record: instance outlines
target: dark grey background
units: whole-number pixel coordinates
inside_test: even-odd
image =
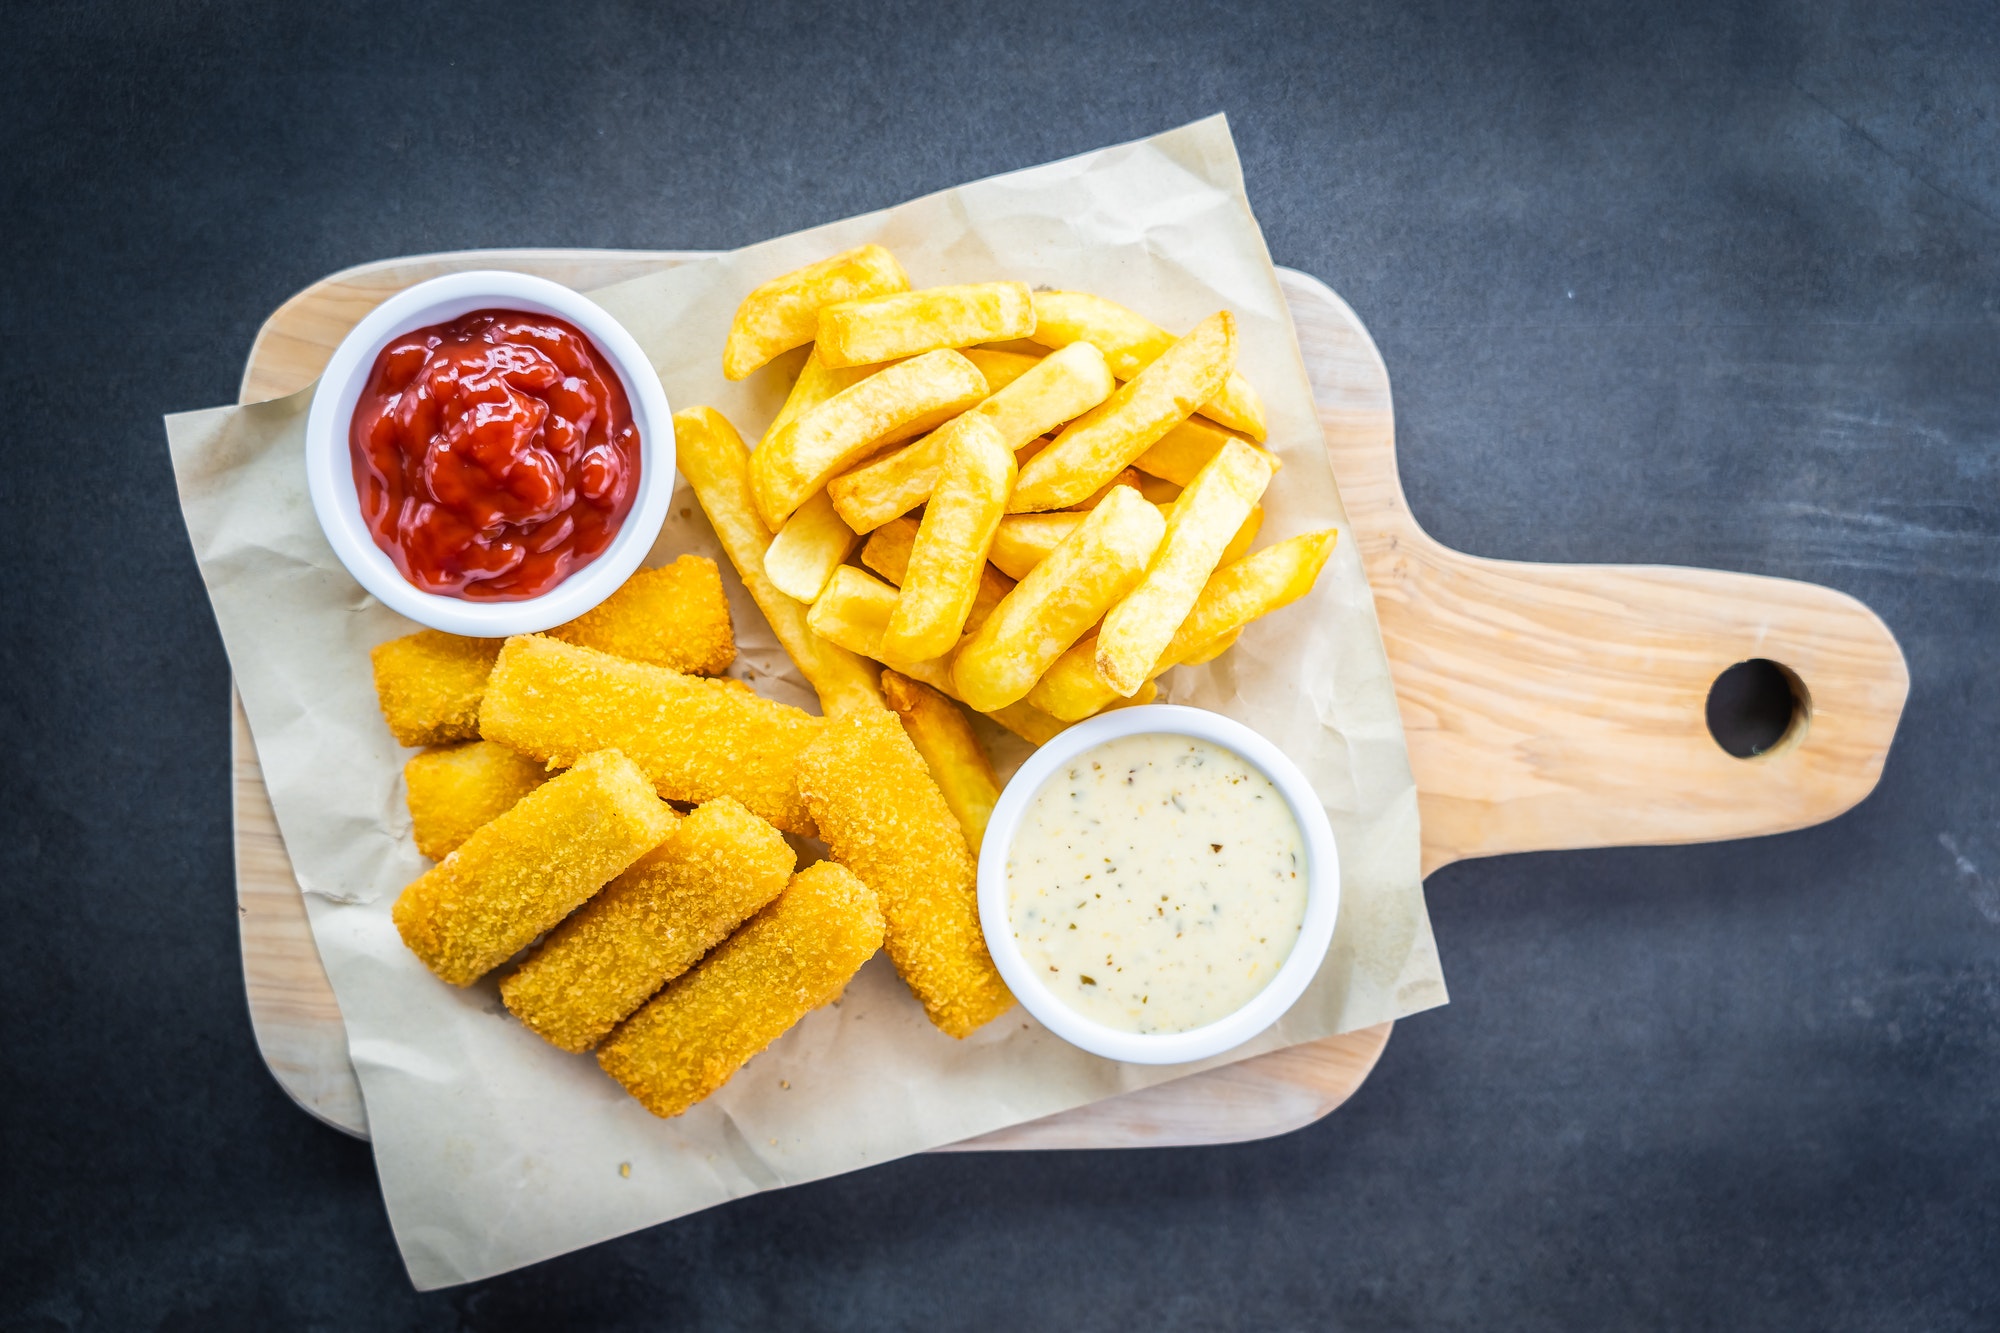
[[[0,49],[0,558],[1,771],[0,1324],[7,1328],[1631,1328],[1972,1329],[2000,1325],[2000,850],[1993,667],[2000,641],[2000,20],[1991,4],[1354,4],[1320,9],[1022,2],[989,9],[527,5],[10,6]],[[1879,792],[1830,826],[1739,845],[1531,856],[1448,868],[1429,887],[1453,1005],[1401,1025],[1378,1072],[1344,1111],[1288,1138],[1229,1149],[923,1158],[726,1207],[471,1288],[417,1297],[398,1264],[366,1149],[297,1112],[261,1068],[243,1008],[231,887],[225,661],[179,519],[159,415],[229,401],[254,330],[280,300],[332,269],[384,256],[474,246],[728,247],[1226,110],[1274,257],[1328,280],[1370,324],[1395,379],[1404,480],[1421,521],[1460,549],[1525,559],[1686,562],[1822,581],[1870,602],[1901,638],[1914,686]]]

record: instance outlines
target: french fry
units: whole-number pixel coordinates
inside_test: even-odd
[[[989,560],[1005,574],[1017,580],[1022,579],[1083,521],[1084,512],[1078,511],[1011,515],[1004,517],[997,529]]]
[[[1190,666],[1204,664],[1215,659],[1235,644],[1241,633],[1240,628],[1224,634],[1193,650],[1180,664]]]
[[[900,586],[904,582],[918,525],[913,519],[902,518],[884,526],[871,535],[862,552],[862,563],[889,582]],[[988,563],[981,568],[979,586],[965,624],[965,634],[975,633],[997,605],[1015,585],[1015,581]]]
[[[1038,292],[1034,297],[1037,315],[1035,342],[1055,349],[1081,341],[1090,341],[1102,350],[1116,377],[1130,381],[1174,342],[1174,336],[1126,308],[1104,298],[1080,292]],[[1198,408],[1202,415],[1260,441],[1266,438],[1265,412],[1258,394],[1233,370],[1217,394]]]
[[[1272,475],[1267,454],[1246,443],[1231,441],[1202,469],[1175,504],[1159,546],[1139,584],[1106,613],[1098,638],[1095,663],[1099,675],[1122,696],[1130,696],[1155,673],[1154,664],[1189,612],[1221,556],[1267,487]]]
[[[736,652],[730,613],[717,566],[707,557],[684,554],[668,565],[636,572],[606,600],[573,620],[545,631],[550,637],[691,674],[720,675],[733,662]]]
[[[1174,427],[1141,454],[1133,463],[1142,473],[1185,487],[1207,462],[1228,442],[1245,438],[1201,419],[1192,417]],[[1273,453],[1272,460],[1274,469],[1282,465]]]
[[[1069,648],[1042,674],[1025,698],[1029,704],[1068,725],[1094,715],[1122,698],[1099,674],[1096,665],[1098,630],[1093,629]]]
[[[774,432],[752,455],[750,474],[758,512],[768,529],[777,530],[796,508],[831,479],[882,446],[928,431],[987,396],[986,382],[976,366],[956,351],[940,350],[916,357],[862,379]]]
[[[1035,341],[1030,337],[995,341],[981,344],[978,350],[1009,353],[1028,356],[1038,359],[1048,354],[1052,349]]]
[[[1225,378],[1235,358],[1234,318],[1226,309],[1202,321],[1188,336],[1175,343],[1097,407],[1065,428],[1052,444],[1023,467],[1009,510],[1016,513],[1058,509],[1077,502],[1111,479],[1205,400]]]
[[[1032,353],[981,347],[964,349],[963,354],[975,364],[986,378],[992,391],[998,392],[1030,370],[1047,355],[1047,349],[1038,348]]]
[[[946,433],[961,417],[915,441],[831,479],[826,488],[832,504],[845,523],[856,532],[868,533],[912,510],[929,498],[949,439]]]
[[[791,515],[765,552],[763,569],[773,586],[786,595],[806,604],[812,602],[836,568],[842,564],[861,539],[838,515],[825,491],[819,491]]]
[[[1114,487],[1126,487],[1139,491],[1143,498],[1145,494],[1141,482],[1141,475],[1136,469],[1128,467],[1114,476],[1095,492],[1068,508],[1074,511],[1085,511],[1096,507]]]
[[[992,541],[1017,473],[1014,453],[987,419],[975,412],[953,422],[939,478],[914,541],[898,603],[882,639],[883,659],[891,664],[922,661],[943,655],[957,645],[977,591]]]
[[[897,588],[850,565],[838,567],[806,614],[806,624],[817,636],[848,650],[880,661],[882,636],[894,611],[899,594]]]
[[[886,366],[871,366],[833,369],[822,366],[815,347],[810,352],[781,409],[766,428],[759,441],[768,440],[782,428],[835,395]]]
[[[1010,450],[1019,450],[1044,433],[1095,408],[1109,397],[1117,386],[1101,354],[1092,344],[1078,343],[1044,358],[1003,386],[995,385],[993,394],[974,410],[990,421]]]
[[[1147,474],[1135,468],[1131,468],[1126,471],[1136,476],[1136,484],[1143,497],[1156,505],[1171,506],[1178,498],[1184,488],[1180,485]]]
[[[814,340],[820,308],[828,304],[907,291],[909,283],[893,255],[881,246],[870,243],[765,282],[751,292],[737,308],[722,354],[725,377],[739,381],[780,353]]]
[[[830,367],[856,366],[1027,335],[1034,331],[1035,317],[1031,293],[1026,285],[1012,280],[924,289],[831,304],[819,308],[816,339],[823,363]]]
[[[973,856],[977,859],[986,826],[999,796],[1000,786],[990,761],[960,706],[942,693],[891,670],[883,673],[884,698],[897,715],[960,825]]]
[[[1017,585],[976,634],[958,649],[952,668],[958,696],[977,710],[988,712],[1022,700],[1048,667],[1139,581],[1166,529],[1159,512],[1131,488],[1117,488]]]
[[[1248,515],[1224,549],[1217,563],[1218,568],[1231,564],[1247,555],[1260,529],[1264,516],[1264,511],[1261,504],[1252,507]]]
[[[716,410],[698,406],[675,414],[677,460],[738,574],[779,641],[820,698],[822,710],[828,717],[860,705],[880,706],[879,671],[863,658],[820,638],[807,627],[805,605],[779,592],[764,574],[764,558],[773,537],[756,512],[749,482],[749,452],[731,424]]]

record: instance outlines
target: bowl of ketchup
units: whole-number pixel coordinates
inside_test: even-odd
[[[316,515],[337,556],[361,585],[389,608],[434,629],[479,638],[533,632],[571,620],[604,600],[636,570],[657,537],[671,498],[676,454],[669,406],[656,372],[630,333],[595,303],[560,284],[518,273],[482,270],[439,277],[399,292],[362,319],[337,348],[314,392],[306,430],[307,475]]]

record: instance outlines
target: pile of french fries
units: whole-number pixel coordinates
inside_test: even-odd
[[[912,290],[900,264],[883,246],[866,245],[770,280],[749,294],[737,310],[722,354],[726,377],[741,380],[790,350],[811,346],[785,401],[752,452],[720,412],[700,407],[676,415],[680,463],[744,582],[831,715],[865,703],[917,699],[923,685],[1039,744],[1067,725],[1112,707],[1151,700],[1164,671],[1220,656],[1247,624],[1307,594],[1334,546],[1335,530],[1304,533],[1252,553],[1265,491],[1278,472],[1259,395],[1237,371],[1234,316],[1219,310],[1179,338],[1104,297],[1000,281]]]

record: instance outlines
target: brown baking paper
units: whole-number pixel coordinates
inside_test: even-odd
[[[346,1024],[390,1218],[414,1283],[426,1289],[488,1276],[758,1191],[813,1180],[960,1140],[1279,1047],[1379,1023],[1446,1000],[1421,889],[1416,796],[1370,594],[1330,470],[1286,304],[1246,198],[1228,126],[1220,116],[1155,138],[1015,172],[595,292],[649,352],[674,406],[715,405],[754,441],[785,392],[782,367],[730,385],[719,372],[724,333],[740,297],[768,277],[869,240],[889,246],[918,285],[1003,279],[1099,292],[1183,331],[1219,307],[1237,314],[1240,370],[1263,393],[1282,470],[1267,494],[1263,542],[1330,525],[1343,534],[1314,594],[1255,625],[1215,664],[1173,672],[1162,697],[1227,713],[1263,732],[1298,761],[1327,806],[1341,855],[1343,901],[1331,952],[1311,989],[1279,1024],[1245,1047],[1199,1066],[1128,1067],[1089,1056],[1048,1035],[1018,1007],[962,1042],[932,1029],[883,956],[866,966],[839,1003],[812,1014],[704,1103],[673,1121],[656,1120],[584,1057],[560,1053],[507,1017],[492,978],[463,991],[438,982],[400,943],[388,910],[397,892],[427,866],[411,845],[399,769],[406,759],[376,710],[367,650],[416,627],[377,604],[342,569],[317,527],[307,494],[301,443],[310,390],[270,403],[177,415],[166,420],[185,516],[256,741],[266,782]],[[818,709],[722,559],[743,651],[735,671],[768,695]],[[722,556],[684,482],[649,564],[689,551]]]

